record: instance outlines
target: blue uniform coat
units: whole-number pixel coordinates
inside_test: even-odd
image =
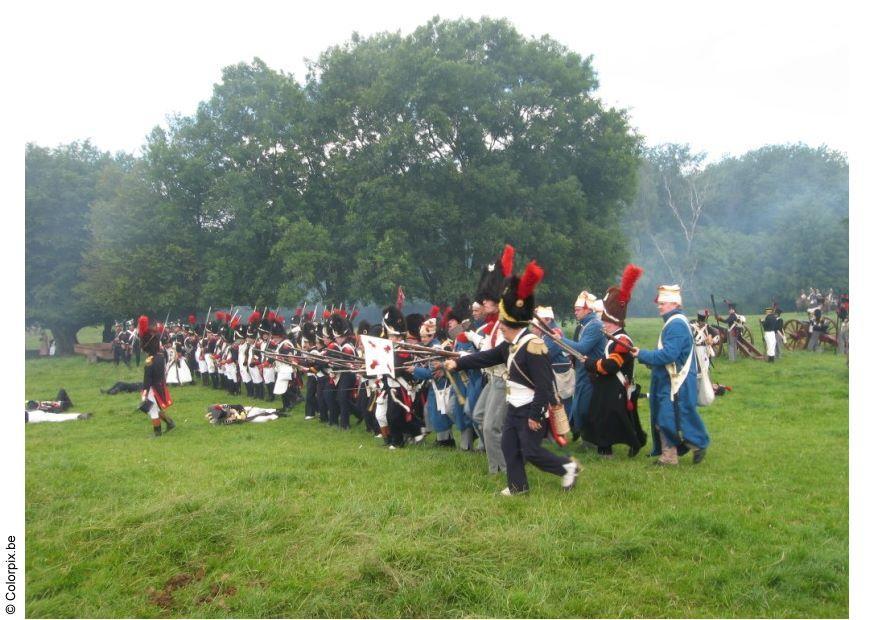
[[[595,313],[590,313],[580,320],[580,331],[576,341],[568,338],[562,338],[563,342],[583,354],[594,360],[602,358],[606,346],[607,340],[603,333],[603,324]],[[571,428],[579,432],[583,427],[589,408],[593,390],[591,379],[587,370],[580,364],[575,361],[575,392],[573,397],[569,416]]]
[[[686,318],[669,322],[670,317],[683,313],[679,308],[661,316],[665,322],[661,335],[662,348],[655,350],[639,350],[638,360],[651,368],[651,381],[649,398],[653,444],[653,456],[660,454],[662,449],[658,428],[678,450],[678,454],[683,454],[690,448],[685,441],[700,449],[709,446],[710,440],[703,422],[697,411],[697,369],[696,356],[692,356],[690,369],[673,402],[671,398],[671,381],[665,365],[674,362],[678,370],[682,368],[694,346],[692,333]]]

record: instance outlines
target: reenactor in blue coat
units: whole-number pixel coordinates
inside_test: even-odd
[[[678,465],[678,457],[692,450],[694,463],[699,464],[704,458],[710,439],[697,409],[697,367],[692,330],[681,308],[682,301],[680,287],[676,285],[661,285],[655,300],[664,324],[656,350],[632,348],[632,354],[652,369],[649,401],[654,449],[650,456],[660,456],[655,465]]]
[[[603,333],[604,325],[595,312],[596,296],[584,290],[578,297],[574,306],[575,317],[579,322],[573,339],[563,338],[563,342],[592,360],[597,360],[604,356],[604,352],[607,340]],[[593,391],[592,376],[583,364],[575,363],[576,383],[569,418],[573,433],[573,440],[579,436],[585,424],[588,414]]]

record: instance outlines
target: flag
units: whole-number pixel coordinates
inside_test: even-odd
[[[393,345],[391,341],[362,334],[361,341],[364,352],[366,374],[369,376],[376,376],[389,375],[394,377],[394,352]]]
[[[399,310],[403,309],[403,305],[405,300],[405,296],[401,285],[399,285],[398,290],[396,302],[396,306]]]

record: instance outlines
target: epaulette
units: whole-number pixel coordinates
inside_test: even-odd
[[[152,357],[151,355],[146,358],[145,363],[146,366],[150,366],[152,364],[153,360],[153,355]]]
[[[533,354],[541,355],[545,355],[549,352],[543,340],[536,337],[529,340],[526,347],[527,352]]]

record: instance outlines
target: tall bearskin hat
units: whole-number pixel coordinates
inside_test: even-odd
[[[161,332],[154,326],[150,326],[149,320],[146,315],[141,315],[138,320],[138,332],[141,349],[148,354],[153,355],[159,351],[161,344],[160,345]]]
[[[697,320],[705,322],[710,315],[709,310],[705,309],[704,309],[697,312]]]
[[[504,277],[496,262],[484,267],[479,280],[475,297],[475,301],[482,304],[484,300],[489,299],[496,303],[500,301],[504,283]]]
[[[353,325],[345,315],[345,311],[341,311],[330,316],[327,322],[331,331],[335,337],[348,337],[354,335]]]
[[[290,320],[290,325],[300,326],[303,321],[303,306],[298,306],[295,310],[294,314]]]
[[[620,286],[612,286],[606,292],[603,298],[603,318],[619,326],[624,326],[627,311],[633,288],[643,273],[641,268],[633,264],[629,264],[625,268],[621,278]]]
[[[387,335],[399,335],[404,336],[407,332],[407,324],[404,316],[400,310],[394,305],[390,305],[383,309],[382,314],[382,325],[383,329]]]
[[[311,345],[317,343],[318,333],[316,324],[310,321],[304,321],[301,325],[301,337],[307,341]]]
[[[419,313],[410,313],[405,317],[406,330],[409,335],[418,338],[420,334],[420,329],[426,317]]]
[[[463,295],[458,298],[456,302],[445,315],[445,322],[450,319],[454,319],[460,323],[471,317],[471,303],[467,295]]]
[[[371,324],[367,321],[363,320],[359,322],[355,332],[359,335],[370,335]]]
[[[499,320],[505,324],[514,327],[526,327],[533,317],[535,305],[534,291],[539,282],[543,279],[544,270],[533,260],[528,264],[522,276],[516,276],[513,272],[513,259],[515,251],[512,246],[506,245],[501,261],[503,275],[505,276],[504,287],[499,304]]]

